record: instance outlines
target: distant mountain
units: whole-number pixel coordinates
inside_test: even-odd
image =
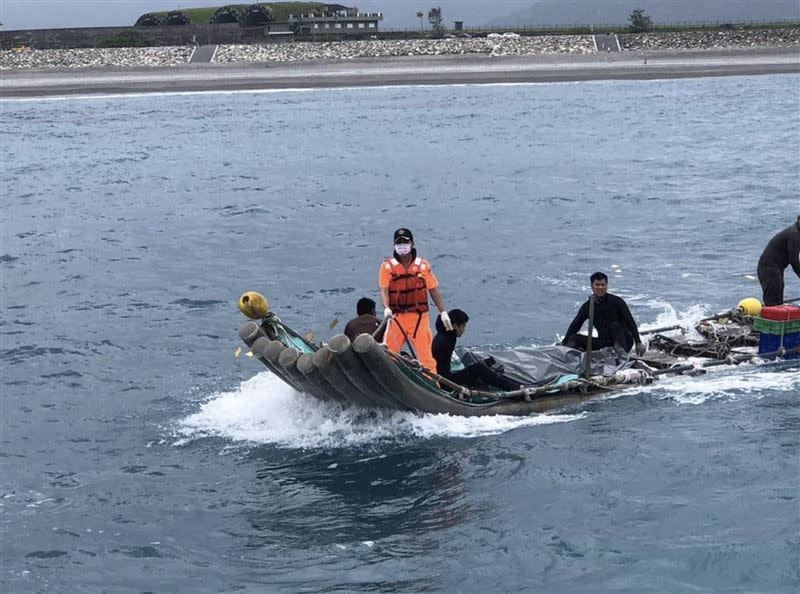
[[[633,9],[643,9],[655,24],[695,23],[708,22],[758,22],[788,20],[800,20],[800,0],[530,0],[528,7],[491,20],[490,25],[556,25],[625,24]]]

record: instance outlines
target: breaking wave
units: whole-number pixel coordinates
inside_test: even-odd
[[[659,382],[655,396],[661,399],[670,399],[680,404],[701,404],[710,400],[727,399],[732,400],[744,398],[760,398],[768,393],[783,392],[800,392],[800,368],[794,368],[791,362],[772,362],[747,364],[711,371],[706,375],[699,377],[682,376]]]
[[[464,417],[441,414],[418,414],[402,411],[368,410],[325,403],[295,391],[274,375],[265,371],[244,382],[235,391],[216,393],[200,406],[200,410],[179,421],[176,430],[176,446],[207,437],[221,437],[237,442],[251,444],[269,444],[293,448],[331,448],[356,446],[391,440],[429,439],[443,437],[468,438],[502,433],[516,428],[574,421],[582,418],[587,414],[539,414],[523,417],[502,416],[480,417]]]

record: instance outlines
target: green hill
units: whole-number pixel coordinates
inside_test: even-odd
[[[323,3],[313,2],[279,2],[275,3],[267,2],[263,3],[270,6],[277,21],[286,21],[290,14],[304,14],[322,7]],[[211,17],[219,7],[204,7],[200,8],[193,8],[181,9],[191,20],[194,24],[208,24]],[[253,3],[242,4],[222,5],[220,6],[232,6],[244,10]],[[154,14],[160,17],[165,17],[169,11],[161,11]]]

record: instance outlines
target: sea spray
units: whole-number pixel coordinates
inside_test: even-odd
[[[309,396],[295,391],[269,372],[262,372],[243,382],[235,391],[215,393],[202,403],[198,411],[179,421],[176,427],[177,446],[205,437],[220,437],[246,444],[270,444],[293,448],[333,448],[365,445],[390,440],[428,439],[442,437],[466,438],[497,434],[517,428],[574,421],[584,418],[585,414],[539,414],[522,417],[499,416],[477,417],[463,417],[440,414],[417,414],[403,411],[367,410],[355,407],[344,408],[339,405],[319,401]]]

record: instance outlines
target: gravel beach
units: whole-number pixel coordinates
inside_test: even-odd
[[[642,34],[623,33],[618,35],[620,45],[622,50],[703,50],[714,49],[779,47],[800,49],[800,28],[783,28],[779,29],[761,29],[718,31],[661,32]]]
[[[377,40],[328,43],[295,43],[275,45],[219,46],[211,63],[188,63],[194,47],[0,51],[0,98],[93,94],[212,91],[422,84],[473,84],[550,82],[605,79],[644,79],[786,73],[800,73],[800,28],[794,29],[719,32],[699,35],[667,33],[642,36],[620,35],[621,52],[596,52],[592,36],[553,36],[523,37],[505,34],[485,38],[385,41]]]
[[[220,63],[261,62],[290,62],[314,59],[343,59],[411,56],[427,56],[481,54],[493,56],[565,54],[589,54],[595,51],[592,36],[550,36],[520,37],[512,34],[486,38],[456,38],[436,40],[371,40],[347,42],[303,43],[248,46],[240,45],[220,46],[215,60]]]

